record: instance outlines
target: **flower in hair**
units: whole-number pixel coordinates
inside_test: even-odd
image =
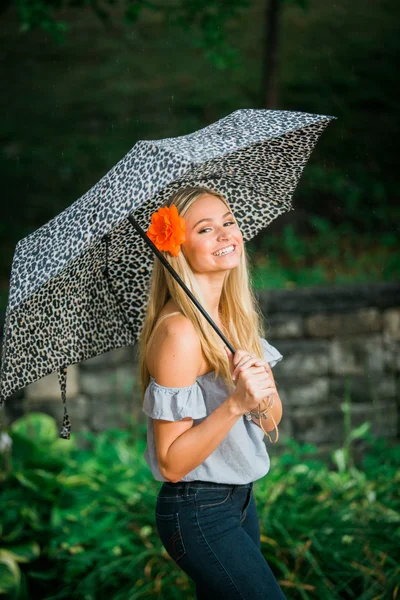
[[[151,224],[146,233],[157,248],[161,251],[168,251],[174,256],[178,256],[181,244],[186,240],[185,232],[186,228],[185,220],[179,216],[178,211],[175,205],[173,204],[169,207],[162,207],[151,215]]]

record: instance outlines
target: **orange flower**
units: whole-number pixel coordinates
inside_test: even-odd
[[[155,245],[161,251],[168,251],[174,256],[178,256],[181,244],[186,240],[185,231],[186,227],[185,220],[179,216],[176,206],[172,203],[170,207],[161,207],[158,211],[153,213],[151,217],[151,224],[146,233]]]

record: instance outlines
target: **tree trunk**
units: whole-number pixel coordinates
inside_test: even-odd
[[[278,86],[277,82],[278,70],[278,43],[279,21],[281,10],[281,0],[266,0],[265,25],[265,32],[266,32],[263,52],[262,67],[261,103],[264,108],[272,109],[276,109],[278,105]]]

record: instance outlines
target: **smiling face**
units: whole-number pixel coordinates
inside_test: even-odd
[[[186,240],[182,245],[182,250],[194,272],[199,273],[225,271],[238,266],[243,247],[243,238],[238,226],[232,214],[224,203],[218,198],[209,194],[202,194],[190,207],[184,217],[186,225]],[[233,245],[234,251],[221,256],[214,255],[215,252]]]

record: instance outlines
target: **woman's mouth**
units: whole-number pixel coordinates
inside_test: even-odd
[[[219,252],[213,253],[213,256],[219,257],[229,255],[227,254],[232,254],[235,250],[236,246],[235,245],[231,245],[226,247],[220,251]]]

